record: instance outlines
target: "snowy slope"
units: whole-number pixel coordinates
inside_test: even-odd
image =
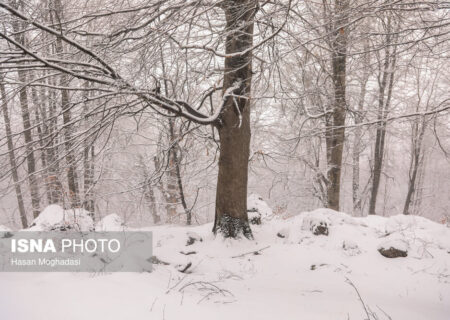
[[[277,218],[263,220],[262,225],[252,226],[255,240],[226,240],[212,237],[210,224],[196,227],[162,226],[145,229],[154,231],[154,254],[162,264],[154,264],[154,272],[147,274],[120,273],[112,274],[71,274],[67,273],[17,274],[0,274],[0,318],[5,320],[102,319],[265,319],[343,319],[448,320],[450,313],[450,229],[420,217],[407,216],[354,218],[328,209],[319,209],[284,220]],[[384,246],[396,246],[408,252],[408,257],[391,259],[381,255],[377,249]],[[314,235],[314,226],[322,224],[327,226],[328,235]],[[186,246],[189,238],[194,238],[194,244]],[[180,273],[190,263],[185,273]]]

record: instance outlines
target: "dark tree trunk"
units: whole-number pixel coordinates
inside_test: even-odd
[[[215,221],[213,229],[215,233],[220,232],[223,236],[236,238],[243,234],[246,238],[252,238],[252,233],[248,223],[247,206],[247,191],[249,151],[251,134],[250,127],[250,105],[252,70],[252,54],[251,49],[253,41],[253,28],[257,2],[253,0],[229,0],[224,3],[227,35],[226,42],[226,53],[231,54],[241,52],[245,53],[225,58],[225,71],[223,85],[224,96],[228,89],[234,86],[239,86],[233,93],[240,97],[225,97],[225,108],[221,117],[221,122],[218,128],[220,139],[220,150],[218,180],[217,184]]]
[[[379,81],[379,102],[378,119],[379,121],[376,134],[376,138],[374,152],[374,157],[373,178],[371,195],[369,205],[369,214],[372,215],[376,214],[376,204],[381,177],[384,157],[386,129],[386,122],[387,114],[389,110],[392,93],[394,78],[394,70],[396,62],[396,46],[391,54],[390,49],[390,45],[392,41],[392,35],[387,34],[386,44],[385,59],[381,81]],[[387,97],[385,102],[385,94],[386,88],[387,86]],[[390,32],[390,24],[388,21],[388,32]]]
[[[144,189],[144,194],[146,201],[149,206],[150,211],[153,219],[154,224],[158,224],[162,221],[158,213],[155,196],[154,194],[153,187],[150,182],[150,181],[146,179]]]
[[[159,214],[157,209],[156,200],[153,188],[146,164],[145,163],[143,156],[139,156],[139,164],[142,170],[142,175],[144,179],[143,191],[144,197],[148,206],[149,206],[150,212],[152,216],[154,224],[158,224],[161,222],[161,218]]]
[[[44,121],[45,119],[41,112],[43,108],[38,105],[45,104],[45,101],[39,101],[38,93],[36,87],[32,87],[31,90],[32,98],[34,105],[34,110],[36,122],[35,128],[37,129],[40,152],[40,156],[42,171],[42,180],[44,183],[45,188],[45,192],[47,196],[47,201],[48,205],[53,204],[52,199],[51,186],[47,183],[49,175],[48,174],[47,154],[45,151],[46,147],[45,142],[45,125]]]
[[[191,225],[192,219],[190,210],[187,206],[186,200],[185,198],[184,191],[181,174],[181,167],[180,169],[181,164],[180,157],[177,155],[179,150],[181,155],[181,149],[177,140],[177,137],[175,133],[175,126],[174,121],[170,118],[169,123],[170,135],[172,143],[171,144],[171,149],[169,154],[172,158],[173,166],[174,166],[177,183],[178,189],[179,198],[185,212],[186,216],[186,221],[187,225]]]
[[[410,167],[409,170],[409,174],[408,189],[403,210],[404,215],[410,215],[410,207],[414,196],[416,192],[416,182],[419,170],[421,164],[423,159],[422,150],[422,146],[426,125],[425,117],[420,125],[418,118],[414,124],[413,131],[412,146]],[[419,111],[417,107],[417,112]]]
[[[47,197],[50,204],[58,204],[62,205],[63,189],[59,176],[59,164],[57,158],[58,151],[57,144],[57,131],[56,110],[56,106],[54,103],[56,96],[53,90],[41,92],[41,103],[40,107],[43,120],[44,136],[46,137],[45,142],[45,149],[47,164],[47,176],[45,182],[49,190],[49,194]],[[54,84],[49,78],[48,82],[50,85]],[[48,99],[50,102],[46,103]],[[50,97],[50,100],[46,97]]]
[[[95,207],[93,187],[94,187],[94,168],[95,150],[93,145],[89,145],[86,140],[86,145],[84,149],[83,168],[84,166],[83,187],[84,198],[83,205],[84,209],[89,212],[90,215],[94,220],[95,216]]]
[[[55,91],[44,87],[40,88],[40,102],[37,106],[40,111],[43,123],[43,130],[45,139],[44,142],[47,166],[46,170],[45,185],[47,186],[48,192],[47,197],[49,204],[56,204],[63,205],[63,187],[60,178],[60,170],[58,158],[58,129],[57,118],[58,110],[56,100],[57,102],[57,95]],[[51,77],[43,80],[45,84],[52,86],[56,86],[59,84]],[[51,16],[53,15],[49,9],[49,13],[44,13],[45,20],[52,24]],[[44,48],[46,54],[49,54],[52,49],[51,45],[49,45]],[[44,77],[48,75],[49,71],[44,71]],[[49,5],[46,1],[45,5]]]
[[[22,119],[24,130],[23,132],[24,136],[26,155],[28,180],[30,189],[32,210],[35,218],[40,214],[40,201],[37,177],[36,174],[36,164],[34,154],[30,115],[28,99],[28,94],[26,89],[23,85],[19,92],[19,98],[21,109]],[[15,40],[24,46],[26,41],[24,34],[20,32],[20,27],[19,22],[15,21],[12,23],[15,33]],[[27,80],[26,71],[19,69],[18,74],[19,82],[25,86]],[[20,3],[19,2],[15,3],[17,9]]]
[[[179,170],[178,166],[176,142],[177,138],[174,131],[174,126],[173,119],[169,119],[169,142],[170,146],[168,152],[168,163],[166,173],[166,184],[167,202],[166,206],[167,210],[167,216],[170,222],[174,222],[174,220],[177,216],[177,207],[178,207],[180,191],[178,181],[177,171]]]
[[[83,160],[83,201],[82,206],[89,214],[94,221],[95,219],[95,213],[94,184],[95,162],[95,155],[94,138],[88,138],[83,141],[84,145]],[[83,105],[84,121],[85,130],[89,130],[89,123],[86,114],[88,113],[89,109],[88,101],[89,97],[89,91],[86,91],[84,94],[85,101]],[[84,84],[85,89],[89,89],[89,82],[86,81]]]
[[[21,222],[23,228],[27,228],[28,226],[27,218],[25,210],[21,188],[19,181],[19,178],[14,150],[14,145],[13,145],[11,128],[9,116],[8,112],[7,99],[5,88],[3,83],[0,83],[0,90],[2,101],[2,109],[5,123],[5,127],[7,142],[9,158],[16,196],[18,205]]]
[[[31,129],[30,114],[29,109],[27,92],[25,88],[20,89],[19,97],[21,106],[23,124],[24,128],[24,138],[26,146],[28,179],[30,188],[32,208],[33,212],[33,216],[36,218],[40,212],[40,202],[39,195],[36,172],[36,164],[34,155],[32,134]],[[22,84],[26,82],[26,76],[23,71],[18,71],[19,75],[19,80]]]
[[[328,172],[327,176],[328,180],[328,188],[327,193],[328,203],[328,207],[335,210],[339,210],[340,204],[340,184],[342,161],[343,150],[345,135],[346,103],[346,81],[347,35],[348,31],[346,25],[348,18],[348,14],[349,0],[336,0],[335,5],[335,9],[337,18],[335,22],[335,31],[333,35],[332,48],[332,73],[334,92],[334,102],[333,111],[327,127],[327,138]]]

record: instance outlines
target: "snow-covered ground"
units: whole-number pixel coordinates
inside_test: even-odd
[[[448,227],[420,217],[408,216],[354,218],[328,209],[320,209],[286,219],[279,218],[263,212],[261,225],[252,225],[255,240],[232,240],[212,237],[210,224],[197,227],[161,226],[144,229],[154,231],[154,252],[156,264],[152,273],[124,273],[102,274],[68,273],[0,273],[0,320],[127,319],[238,319],[343,319],[450,320],[450,231]],[[385,258],[378,250],[392,247],[407,252],[407,257]],[[100,224],[102,230],[120,227],[121,220],[116,215]]]

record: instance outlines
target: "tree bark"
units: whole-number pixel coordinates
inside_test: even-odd
[[[168,154],[167,194],[167,198],[168,202],[166,206],[168,218],[175,217],[177,214],[176,210],[179,198],[185,212],[187,225],[191,225],[191,213],[187,206],[184,193],[181,175],[180,162],[178,155],[179,150],[181,156],[181,150],[178,141],[178,136],[175,131],[175,119],[169,119],[169,130],[170,148]],[[169,97],[169,89],[166,72],[166,66],[163,54],[163,47],[160,45],[161,63],[164,79],[164,89],[166,97]],[[175,92],[172,93],[175,97]],[[173,87],[171,91],[175,90]]]
[[[149,206],[150,212],[152,216],[154,224],[158,224],[161,222],[161,218],[158,212],[156,204],[156,199],[154,193],[153,187],[151,182],[147,167],[145,164],[144,158],[141,156],[139,156],[139,164],[142,170],[142,175],[144,179],[144,183],[143,190],[145,200],[148,206]]]
[[[21,222],[23,228],[27,228],[28,224],[23,198],[21,187],[19,182],[19,178],[14,150],[14,147],[12,139],[12,134],[10,121],[8,113],[7,98],[4,84],[0,82],[0,90],[2,101],[2,109],[5,123],[5,127],[7,142],[9,158],[16,196],[18,205]],[[2,81],[4,79],[0,79]]]
[[[148,179],[146,179],[145,182],[144,190],[144,194],[146,201],[149,206],[150,210],[153,220],[154,224],[158,224],[162,221],[159,215],[157,210],[156,201],[153,189],[153,187]]]
[[[390,45],[392,42],[392,36],[388,32],[386,42],[385,60],[382,77],[379,83],[379,104],[378,117],[379,123],[377,128],[374,152],[374,157],[373,178],[371,196],[369,204],[369,214],[372,215],[376,214],[376,202],[380,183],[383,164],[385,147],[386,125],[385,119],[387,118],[387,114],[389,110],[392,93],[394,78],[394,70],[396,63],[396,49],[395,45],[392,54],[390,51]],[[388,85],[387,97],[385,102],[385,92]],[[390,32],[390,22],[388,22],[388,30],[386,31]]]
[[[169,193],[163,182],[162,176],[166,174],[166,172],[162,172],[160,176],[157,181],[157,186],[159,190],[163,197],[165,205],[166,213],[166,222],[172,222],[172,217],[173,215],[171,211],[172,209],[171,205],[171,201]],[[162,170],[163,170],[163,168],[160,161],[158,157],[155,156],[153,159],[154,161],[155,171],[158,172]]]
[[[88,211],[92,219],[95,220],[95,199],[93,187],[94,187],[95,159],[95,155],[94,138],[88,138],[83,141],[84,146],[83,155],[83,198],[82,207],[87,211]],[[88,101],[90,93],[87,91],[84,94],[85,101],[83,105],[83,109],[84,123],[85,130],[89,130],[89,123],[86,117],[89,108]],[[89,88],[89,82],[85,80],[84,85],[87,90]]]
[[[352,187],[353,209],[353,213],[356,217],[362,215],[362,197],[360,189],[360,156],[362,149],[361,138],[362,140],[362,130],[359,125],[363,119],[364,100],[365,101],[367,83],[370,75],[369,70],[370,60],[369,46],[367,40],[364,45],[364,50],[365,52],[363,58],[364,69],[361,81],[360,93],[357,110],[354,117],[355,125],[353,151],[352,156],[353,160],[352,173]]]
[[[19,99],[21,108],[22,120],[24,129],[23,133],[24,137],[26,155],[28,180],[30,189],[32,210],[35,218],[40,214],[40,201],[39,192],[36,174],[36,164],[34,154],[33,142],[30,117],[28,98],[26,87],[22,86],[19,92]],[[20,32],[20,27],[19,22],[13,21],[12,25],[15,33],[15,40],[24,46],[26,41],[24,34]],[[19,82],[25,86],[27,80],[26,71],[18,69],[18,74]],[[17,9],[20,3],[19,2],[15,3]]]
[[[94,168],[95,150],[93,145],[89,145],[89,141],[85,141],[86,144],[84,148],[83,167],[84,167],[83,184],[83,192],[84,196],[83,207],[86,211],[88,211],[91,217],[95,220],[95,207],[93,187],[94,187]]]
[[[54,101],[56,101],[56,93],[52,90],[48,90],[47,93],[42,88],[41,97],[41,103],[40,107],[44,125],[44,135],[46,138],[44,143],[47,163],[47,172],[46,183],[49,187],[50,196],[48,194],[49,204],[58,204],[62,205],[63,193],[63,188],[59,176],[60,172],[59,165],[57,158],[58,150],[57,143],[54,142],[57,140],[57,131],[56,106]],[[55,84],[48,78],[47,82],[51,85]],[[51,98],[47,99],[47,94]],[[46,103],[48,99],[50,102]]]
[[[180,193],[178,182],[177,170],[179,170],[176,152],[176,140],[177,138],[174,132],[174,128],[173,120],[169,118],[169,136],[170,140],[169,142],[170,146],[168,152],[168,164],[166,174],[167,182],[166,186],[167,200],[167,214],[168,218],[172,223],[174,220],[177,216],[177,211],[178,201]]]
[[[403,215],[410,215],[410,206],[412,202],[414,195],[416,192],[416,182],[420,166],[422,162],[423,155],[422,154],[422,146],[426,125],[425,117],[422,118],[422,122],[420,125],[418,119],[414,124],[413,131],[412,146],[411,159],[409,173],[408,189],[403,210]]]
[[[223,85],[223,95],[230,88],[234,86],[240,87],[233,93],[237,96],[225,97],[225,108],[221,116],[221,122],[218,126],[220,145],[219,167],[216,196],[215,222],[213,229],[213,233],[220,233],[225,237],[238,238],[241,234],[248,238],[253,238],[248,221],[247,202],[248,163],[251,133],[250,126],[250,106],[252,71],[252,53],[250,49],[253,43],[254,16],[256,12],[257,1],[251,0],[229,0],[224,3],[227,35],[226,40],[226,54],[230,54],[225,59],[225,71]],[[239,55],[230,55],[241,51]]]
[[[335,25],[335,32],[333,33],[332,50],[332,73],[334,93],[334,102],[333,111],[327,127],[327,153],[329,162],[327,176],[329,182],[327,192],[328,208],[338,210],[340,206],[340,184],[342,161],[343,150],[345,135],[346,103],[346,71],[347,49],[347,27],[345,26],[348,20],[348,16],[349,0],[335,0],[335,10],[337,18]]]
[[[186,224],[191,226],[192,219],[191,212],[187,205],[184,193],[183,182],[182,183],[180,157],[177,155],[179,150],[181,156],[181,149],[177,140],[177,137],[174,130],[174,121],[171,119],[169,119],[169,125],[171,140],[172,141],[170,153],[172,157],[174,166],[178,189],[178,194],[182,205],[186,215]]]

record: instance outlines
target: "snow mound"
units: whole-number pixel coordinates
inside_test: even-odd
[[[262,197],[257,194],[252,193],[247,199],[247,209],[249,221],[252,224],[261,224],[262,221],[266,219],[273,214],[273,212],[269,205],[264,201]]]
[[[328,232],[328,227],[331,223],[329,217],[320,212],[316,213],[312,212],[305,215],[304,215],[302,224],[301,229],[303,230],[307,230],[311,231],[314,235],[328,235],[329,231]]]
[[[371,216],[363,218],[357,218],[365,220],[367,225],[371,227],[377,234],[379,238],[384,238],[385,240],[400,241],[404,241],[408,246],[408,256],[420,259],[433,257],[429,249],[438,249],[450,252],[450,242],[449,229],[446,225],[440,224],[419,216],[413,216],[397,215],[388,218],[376,216]]]
[[[211,224],[192,226],[162,225],[139,229],[153,232],[153,271],[149,273],[119,273],[94,276],[87,274],[56,273],[40,274],[0,274],[5,301],[20,288],[14,300],[30,303],[29,308],[17,308],[17,304],[9,303],[2,309],[11,319],[24,320],[32,319],[36,312],[46,315],[46,320],[60,319],[62,314],[75,315],[69,319],[104,319],[106,309],[109,320],[121,320],[132,314],[134,319],[245,319],[251,317],[260,320],[285,319],[316,319],[327,320],[368,318],[365,310],[370,310],[372,319],[421,320],[426,319],[447,320],[450,303],[450,252],[448,245],[450,238],[450,228],[419,217],[406,217],[398,216],[389,218],[376,216],[354,218],[344,213],[326,209],[318,209],[288,218],[274,217],[260,226],[252,226],[254,240],[243,239],[237,240],[214,237]],[[388,259],[380,255],[379,248],[407,249],[407,256],[396,259]],[[313,236],[309,227],[318,221],[326,222],[330,231],[328,236]],[[63,296],[54,288],[62,283],[69,288]],[[186,241],[190,238],[198,240],[188,247]],[[125,305],[123,292],[127,293]]]
[[[12,230],[7,227],[2,225],[0,225],[0,226],[0,232],[5,232],[10,231]]]
[[[345,225],[343,224],[352,225],[361,225],[361,222],[359,222],[348,214],[330,209],[324,208],[320,208],[310,212],[304,213],[301,214],[306,217],[312,216],[310,217],[320,217],[325,220],[331,225]]]
[[[189,230],[186,234],[188,239],[187,238],[186,246],[188,246],[194,244],[196,242],[201,242],[203,241],[202,237],[198,234],[194,232],[190,231]]]
[[[361,254],[361,251],[357,243],[351,240],[344,240],[342,246],[343,251],[344,249],[345,254],[349,256],[353,256]]]
[[[70,230],[83,231],[88,231],[93,230],[93,226],[94,224],[92,219],[89,215],[89,212],[83,209],[79,208],[64,210],[60,205],[52,204],[54,205],[47,206],[32,223],[30,228],[27,230],[34,231]]]
[[[122,218],[116,214],[109,214],[101,219],[95,226],[95,231],[123,231],[125,227],[124,226],[124,222]]]
[[[406,241],[398,239],[394,239],[396,240],[387,240],[381,243],[378,247],[378,249],[387,249],[394,248],[398,250],[405,251],[409,250],[408,249],[408,244]]]

